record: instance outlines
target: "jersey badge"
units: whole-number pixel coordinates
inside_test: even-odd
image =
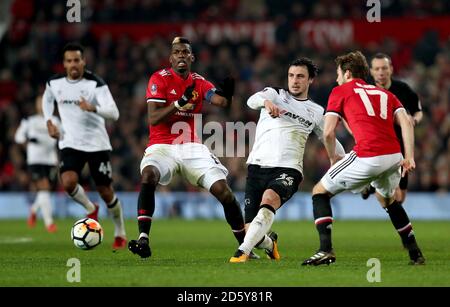
[[[157,86],[156,84],[152,84],[151,87],[151,93],[152,95],[156,95],[157,91]]]

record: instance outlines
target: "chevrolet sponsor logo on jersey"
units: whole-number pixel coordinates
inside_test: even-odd
[[[313,123],[306,119],[298,115],[291,112],[289,112],[285,110],[281,110],[280,113],[280,115],[283,115],[291,118],[298,121],[300,124],[306,127],[310,127]]]

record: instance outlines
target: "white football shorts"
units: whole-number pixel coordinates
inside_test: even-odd
[[[140,168],[141,174],[145,167],[151,165],[156,167],[159,171],[161,176],[159,182],[162,186],[170,183],[174,175],[178,173],[193,185],[203,187],[209,191],[211,187],[215,182],[226,178],[228,171],[215,156],[205,145],[198,143],[186,143],[182,144],[155,144],[146,148],[143,159],[141,161]]]
[[[357,157],[355,152],[353,151],[346,154],[344,158],[331,167],[320,181],[326,190],[335,195],[345,190],[349,190],[354,193],[360,193],[369,183],[373,186],[379,194],[386,198],[394,196],[395,189],[398,185],[401,178],[400,163],[404,157],[400,153],[371,157]]]

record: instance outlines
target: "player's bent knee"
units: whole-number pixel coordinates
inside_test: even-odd
[[[141,182],[144,183],[151,184],[155,186],[158,184],[160,178],[160,174],[157,168],[151,165],[146,167],[142,170]]]
[[[264,192],[261,203],[263,206],[263,204],[270,205],[276,209],[280,206],[281,202],[281,199],[279,195],[273,190],[271,189],[269,189]]]
[[[397,189],[395,194],[395,198],[397,202],[402,203],[405,201],[406,197],[406,190]]]
[[[231,190],[227,184],[225,180],[218,180],[211,186],[210,191],[221,203],[226,203],[231,202],[234,198],[234,196]]]
[[[78,183],[78,177],[75,173],[75,175],[68,173],[63,173],[61,177],[62,184],[64,188],[64,190],[68,193],[70,193],[74,191]]]
[[[97,186],[97,190],[99,193],[102,199],[107,203],[111,202],[113,199],[114,195],[114,191],[111,185],[107,186]]]
[[[325,189],[321,183],[320,181],[319,183],[318,183],[314,186],[312,191],[312,195],[321,194],[329,194],[329,192]]]

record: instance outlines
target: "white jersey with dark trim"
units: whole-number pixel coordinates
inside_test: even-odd
[[[303,159],[305,146],[309,135],[313,132],[323,141],[323,126],[324,122],[323,118],[324,110],[321,106],[308,99],[301,100],[295,98],[286,90],[278,88],[266,87],[263,91],[257,92],[248,99],[247,103],[250,108],[261,111],[259,120],[257,124],[255,142],[247,160],[247,164],[254,164],[266,167],[283,167],[296,169],[303,174]],[[264,107],[264,100],[269,100],[280,109],[280,114],[278,118],[272,118]],[[345,153],[341,144],[336,141],[336,152],[343,157]]]
[[[61,136],[59,142],[59,148],[61,149],[69,147],[78,150],[88,152],[92,152],[108,150],[112,149],[108,135],[105,126],[105,119],[110,119],[117,120],[119,116],[118,109],[106,83],[99,77],[89,71],[85,71],[82,78],[78,80],[70,80],[64,75],[58,75],[50,79],[47,83],[43,98],[43,110],[46,120],[50,119],[54,111],[54,102],[56,101],[57,106],[61,120],[62,126]],[[81,96],[87,101],[95,105],[97,111],[93,112],[83,111],[79,106]]]
[[[15,134],[15,142],[19,144],[26,144],[27,162],[28,165],[49,165],[54,166],[58,164],[57,152],[57,148],[56,146],[57,140],[49,136],[48,133],[45,119],[43,115],[36,114],[26,118],[22,119],[18,128]],[[58,118],[52,116],[52,122],[59,127],[60,123]]]

